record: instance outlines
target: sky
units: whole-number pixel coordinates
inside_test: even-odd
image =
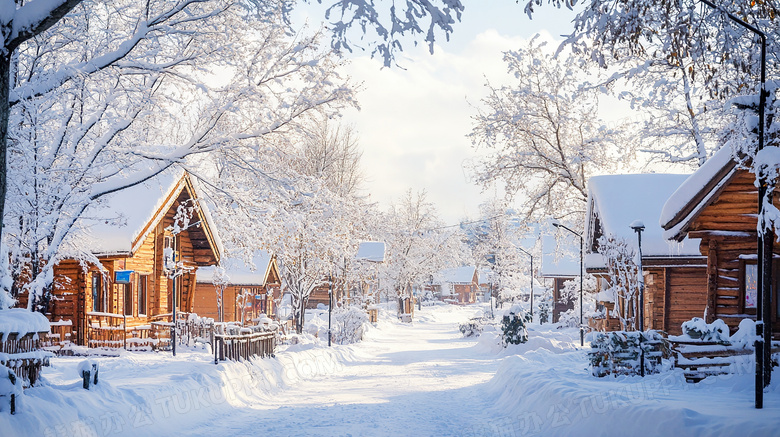
[[[465,218],[478,218],[479,204],[496,196],[496,188],[484,191],[469,180],[464,164],[477,155],[468,137],[472,124],[471,117],[476,114],[480,101],[486,94],[486,78],[493,84],[502,84],[511,79],[502,60],[502,52],[516,48],[539,32],[545,32],[547,37],[560,39],[560,35],[571,33],[574,13],[566,9],[560,10],[550,6],[538,8],[532,21],[523,11],[525,2],[517,3],[513,0],[464,0],[465,10],[449,41],[441,35],[431,56],[426,44],[406,44],[399,60],[400,67],[384,68],[380,59],[372,59],[369,52],[355,52],[347,56],[350,62],[344,71],[357,83],[362,83],[362,91],[358,94],[361,110],[349,110],[344,113],[344,121],[353,125],[359,133],[363,154],[363,167],[367,176],[366,190],[374,201],[384,208],[401,197],[408,189],[425,190],[446,224],[455,224]],[[309,15],[311,21],[323,17],[314,4],[296,12]]]

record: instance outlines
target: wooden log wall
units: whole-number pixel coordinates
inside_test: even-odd
[[[707,322],[718,318],[723,319],[734,332],[742,318],[755,318],[754,312],[744,309],[744,264],[756,262],[757,246],[757,225],[758,191],[754,184],[755,176],[747,171],[739,170],[714,201],[702,211],[698,217],[691,223],[689,237],[702,239],[700,246],[701,253],[708,257],[708,293],[704,300],[708,305]],[[774,251],[776,257],[780,250],[780,246],[775,242]],[[774,315],[774,330],[780,328]],[[779,196],[775,196],[775,205],[780,206]]]

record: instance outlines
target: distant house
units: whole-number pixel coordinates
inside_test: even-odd
[[[553,323],[559,322],[560,314],[574,308],[574,300],[563,296],[564,283],[580,276],[579,244],[572,244],[570,239],[558,242],[553,235],[546,235],[541,238],[542,242],[542,258],[539,276],[552,281],[552,293],[553,305],[552,309]]]
[[[476,302],[476,296],[480,289],[477,271],[474,266],[462,266],[462,267],[447,269],[440,272],[433,277],[434,293],[440,293],[442,301],[457,304],[466,304]]]
[[[630,226],[636,220],[640,220],[645,226],[642,236],[642,261],[645,286],[644,329],[657,329],[673,334],[681,334],[681,323],[695,317],[702,317],[705,313],[704,300],[707,288],[707,260],[699,251],[699,240],[682,237],[679,242],[669,242],[664,236],[664,232],[659,223],[662,208],[669,197],[681,186],[688,176],[672,174],[638,174],[634,175],[609,175],[592,177],[589,181],[589,192],[585,239],[585,270],[601,279],[598,284],[602,290],[609,286],[605,259],[599,252],[598,238],[605,234],[625,239],[636,248],[637,236]]]
[[[54,267],[53,298],[47,316],[53,321],[72,321],[74,340],[79,344],[87,344],[88,339],[101,335],[106,342],[119,341],[111,333],[119,323],[127,327],[148,328],[150,322],[169,320],[174,303],[179,310],[189,312],[193,309],[196,270],[200,267],[218,263],[221,256],[221,245],[208,210],[198,202],[197,186],[187,173],[168,170],[146,182],[109,195],[97,205],[90,206],[75,226],[83,233],[92,252],[101,264],[85,266],[75,259],[65,259]],[[186,268],[174,283],[166,274],[164,255],[166,251],[172,253]],[[191,212],[190,225],[177,234],[173,233],[174,216],[180,205]],[[113,220],[95,219],[95,217],[114,217]]]
[[[716,153],[681,185],[667,201],[660,218],[666,237],[680,242],[688,238],[701,239],[698,248],[701,255],[705,257],[707,268],[703,281],[704,289],[695,301],[687,298],[686,304],[695,307],[699,316],[705,315],[708,323],[720,317],[734,330],[742,319],[756,319],[757,269],[757,227],[758,191],[755,185],[756,177],[747,170],[740,168],[734,160],[730,148],[724,147]],[[772,271],[774,279],[771,321],[774,333],[780,330],[780,289],[777,285],[780,278],[780,247],[775,240],[773,247],[774,259]],[[779,204],[775,195],[775,205]]]
[[[222,265],[228,278],[228,282],[221,294],[223,305],[222,319],[220,318],[217,295],[221,290],[214,284],[215,266],[203,267],[198,270],[196,276],[196,285],[193,311],[199,315],[209,317],[227,322],[234,321],[248,321],[256,318],[263,314],[273,318],[276,314],[277,306],[281,298],[280,288],[281,284],[276,258],[263,250],[257,250],[253,258],[251,266],[247,266],[243,260],[233,259],[224,259]]]

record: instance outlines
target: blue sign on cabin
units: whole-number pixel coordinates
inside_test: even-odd
[[[118,270],[120,271],[115,271],[115,283],[120,284],[129,284],[131,281],[131,273],[133,273],[133,270]]]

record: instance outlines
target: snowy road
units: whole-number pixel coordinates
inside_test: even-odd
[[[488,357],[474,348],[475,342],[463,339],[457,329],[457,322],[465,320],[477,309],[454,308],[448,312],[437,311],[435,315],[422,311],[413,325],[389,323],[370,333],[369,339],[354,347],[356,360],[334,369],[330,374],[320,376],[277,393],[271,401],[235,410],[235,414],[207,425],[197,423],[191,432],[201,435],[255,435],[267,433],[273,435],[354,435],[472,435],[485,419],[484,413],[487,407],[483,392],[484,384],[495,374],[500,358]]]

